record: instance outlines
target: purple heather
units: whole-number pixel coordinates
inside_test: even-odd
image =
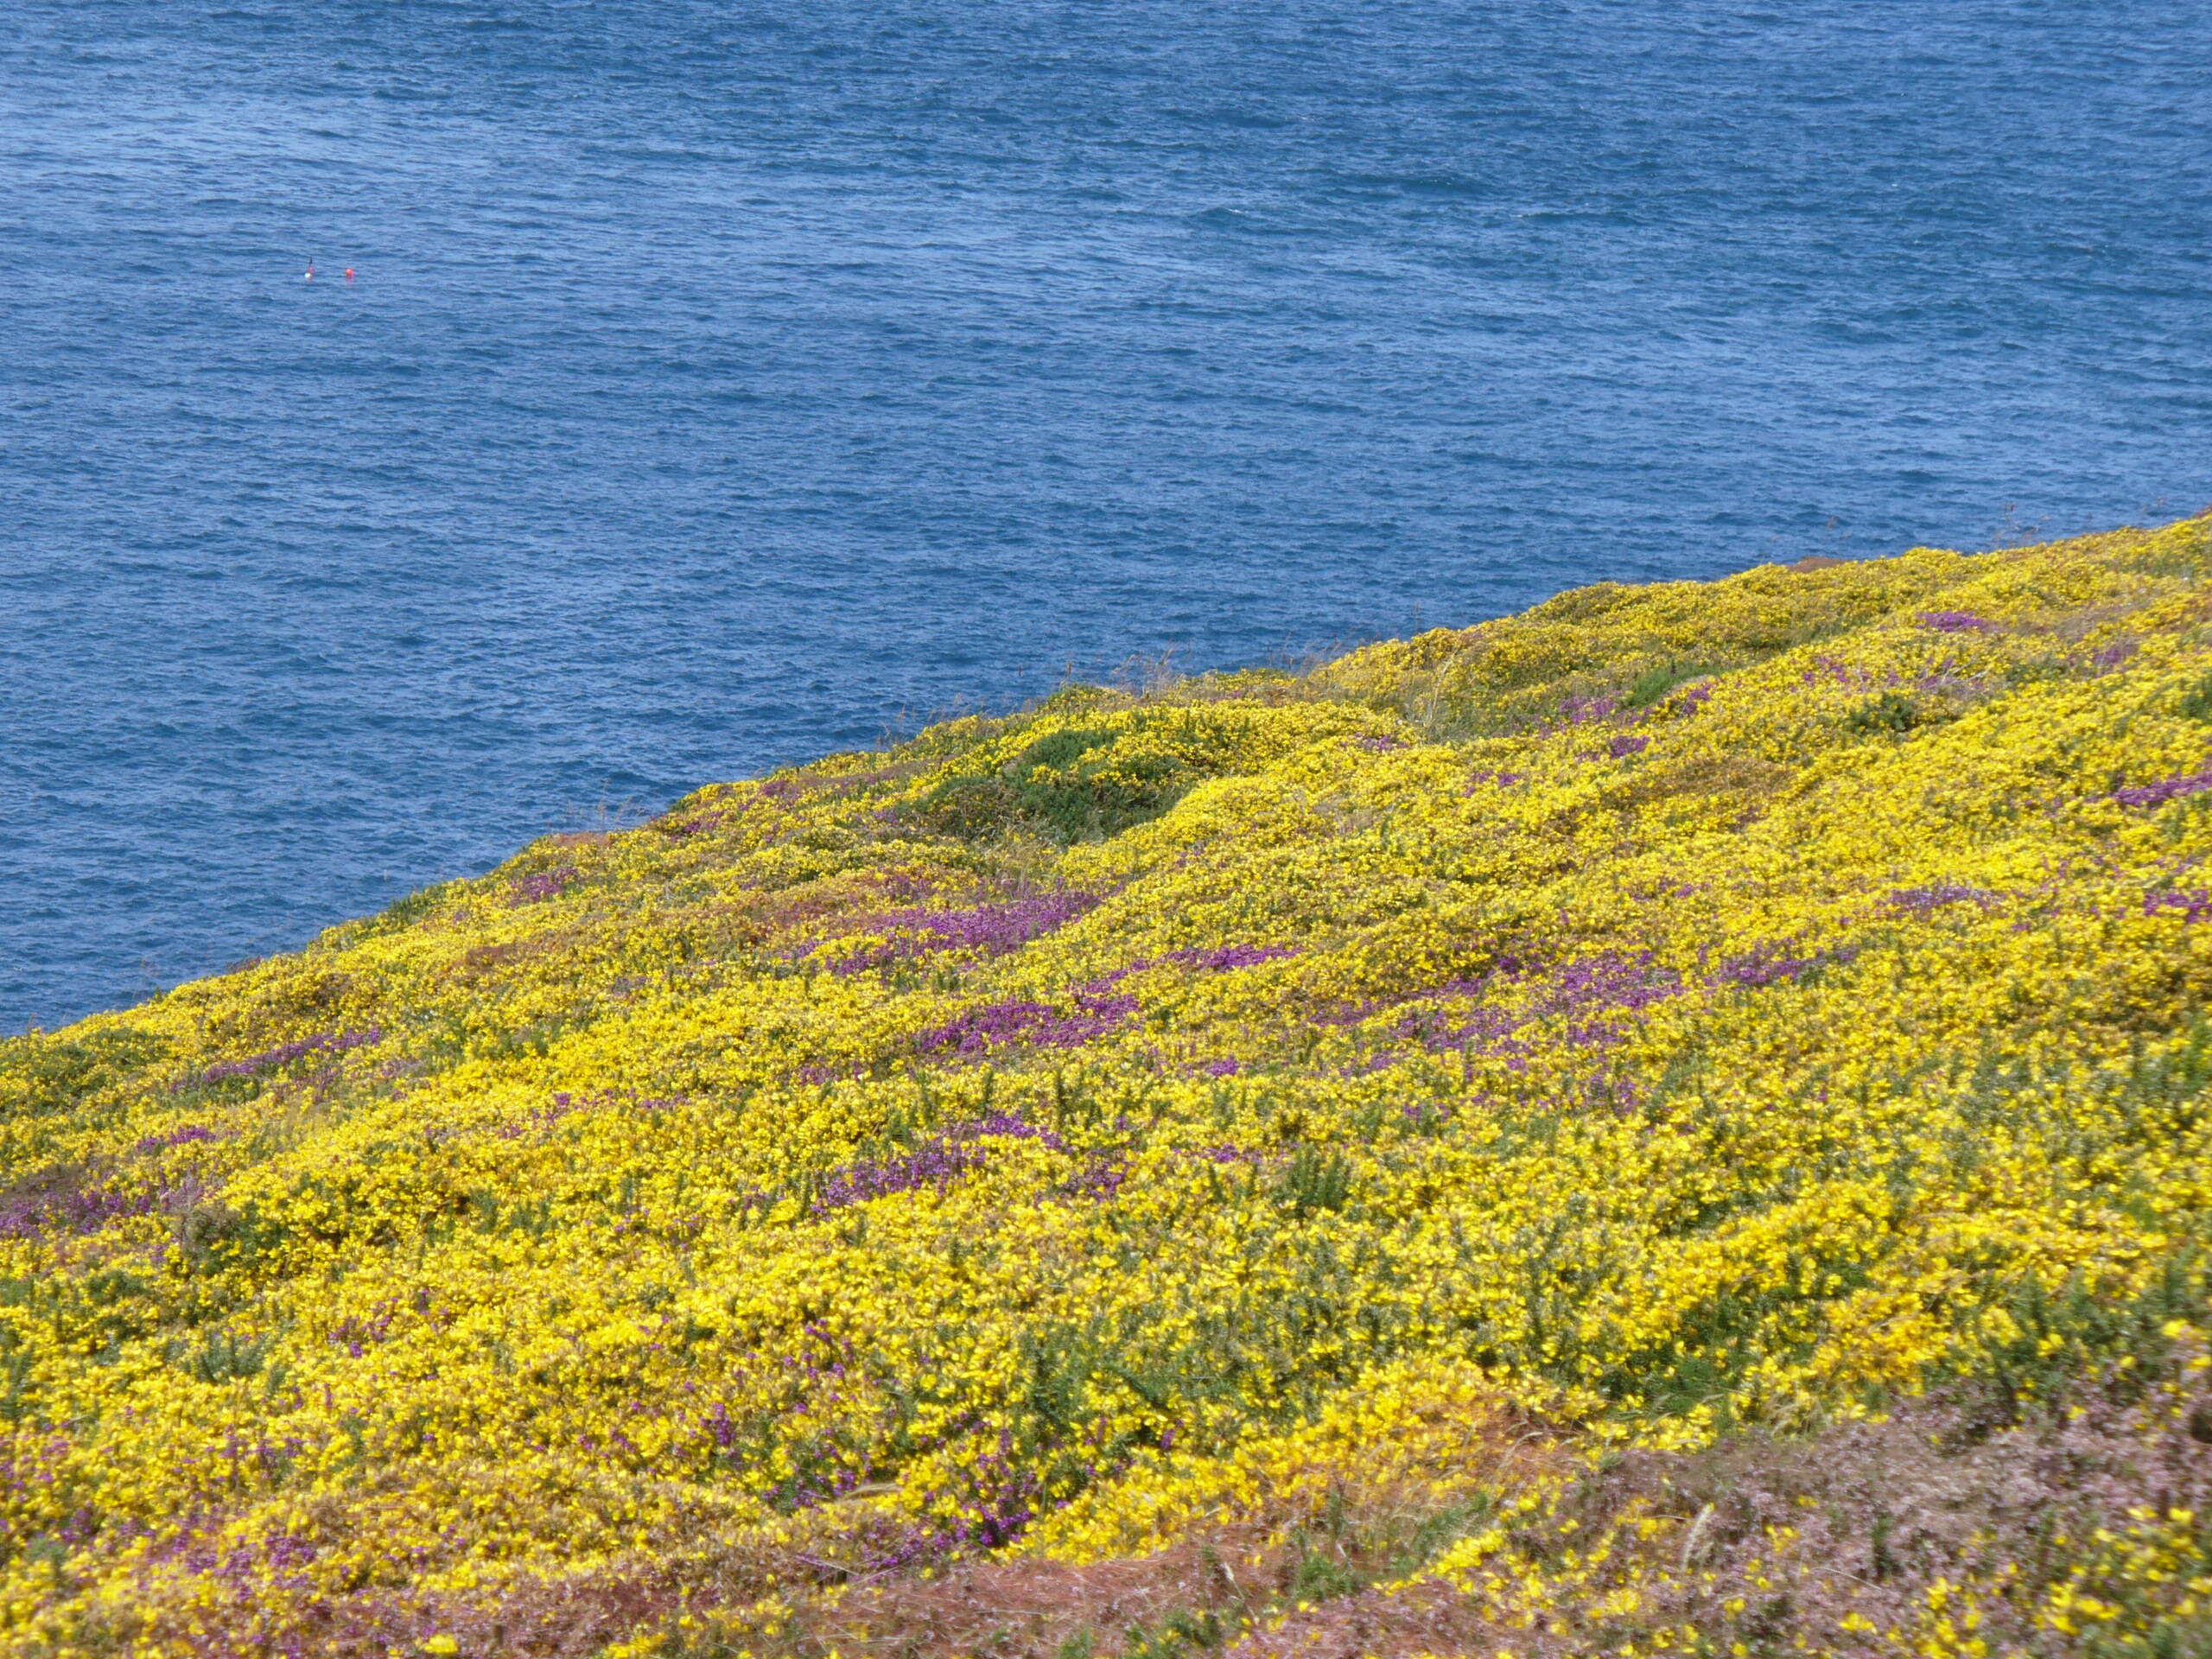
[[[209,1082],[251,1077],[315,1052],[338,1052],[380,1042],[385,1035],[381,1029],[373,1027],[361,1032],[319,1035],[290,1042],[238,1060],[216,1063],[200,1074],[200,1080]]]
[[[2113,791],[2110,798],[2120,804],[2127,806],[2158,805],[2171,800],[2194,795],[2212,789],[2212,769],[2191,774],[2178,776],[2143,785],[2122,788]]]
[[[1100,901],[1095,894],[1064,891],[956,911],[904,910],[887,912],[871,919],[871,928],[906,931],[905,937],[893,938],[830,964],[832,971],[842,976],[938,952],[965,950],[992,957],[1008,953],[1089,912]]]
[[[2184,891],[2169,889],[2145,893],[2143,899],[2143,915],[2149,917],[2168,910],[2182,912],[2184,922],[2193,924],[2207,915],[2212,915],[2212,893],[2203,889]]]
[[[1897,910],[1924,915],[1940,907],[1960,903],[1972,903],[1986,906],[1996,902],[1999,895],[1986,889],[1952,882],[1893,891],[1885,902]]]

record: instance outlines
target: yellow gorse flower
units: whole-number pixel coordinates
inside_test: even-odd
[[[0,1652],[473,1651],[470,1620],[543,1587],[643,1573],[664,1604],[611,1651],[678,1651],[713,1581],[760,1641],[786,1628],[825,1538],[880,1570],[998,1552],[1078,1563],[1166,1548],[1230,1520],[1265,1540],[1311,1526],[1351,1477],[1469,1516],[1390,1592],[1452,1587],[1515,1630],[1640,1616],[1700,1569],[1688,1522],[1649,1508],[1540,1566],[1507,1547],[1514,1529],[1560,1510],[1587,1452],[1690,1451],[1743,1424],[1779,1433],[1848,1419],[2044,1340],[2034,1309],[2073,1293],[2118,1306],[2170,1273],[2206,1233],[2212,975],[2212,547],[2200,521],[2044,546],[1567,594],[1522,616],[1366,649],[1309,674],[1214,675],[1135,692],[1073,687],[1023,715],[949,722],[898,747],[702,790],[635,830],[542,841],[490,875],[431,889],[303,950],[0,1049]],[[2118,1585],[2202,1597],[2192,1513],[2058,1547],[2082,1564],[2036,1614],[2055,1637],[2137,1618]],[[1859,1612],[1834,1628],[1863,1651],[1980,1653],[1993,1583],[1959,1576],[1885,1631]],[[1696,1633],[1653,1626],[1641,1651],[1689,1651]]]

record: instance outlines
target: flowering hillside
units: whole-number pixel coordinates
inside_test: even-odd
[[[1522,616],[1363,650],[1311,673],[1212,676],[1132,693],[1073,687],[1028,714],[943,724],[899,747],[702,791],[632,832],[562,836],[276,958],[0,1050],[0,1653],[1168,1655],[1739,1653],[2177,1655],[2212,1649],[2212,1380],[2206,1370],[2212,1133],[2212,520],[2067,543],[1569,592]]]

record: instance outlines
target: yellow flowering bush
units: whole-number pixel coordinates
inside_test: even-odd
[[[894,747],[702,790],[638,830],[543,840],[487,877],[436,887],[285,956],[0,1051],[0,1653],[30,1655],[1019,1651],[1030,1625],[929,1637],[932,1586],[1122,1586],[1143,1559],[1185,1564],[1191,1605],[1092,1629],[1034,1613],[1043,1651],[2183,1653],[2206,1632],[2212,1556],[2193,1492],[2212,1430],[2202,1369],[2212,1086],[2212,522],[2044,545],[1568,593],[1523,615],[1366,649],[1311,672],[1209,676],[1132,692],[1074,686],[1020,715],[950,721]],[[1846,1537],[1885,1480],[2012,1480],[2069,1434],[2077,1528],[1878,1517]],[[1746,1510],[1715,1470],[1799,1471]]]

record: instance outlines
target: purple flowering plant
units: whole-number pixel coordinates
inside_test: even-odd
[[[2134,807],[2162,805],[2172,800],[2193,796],[2212,789],[2212,769],[2176,776],[2145,785],[2120,788],[2113,792],[2111,798],[2120,805]]]
[[[1916,915],[1925,915],[1948,906],[1969,903],[1986,907],[1998,902],[1999,896],[1986,888],[1956,883],[1941,883],[1921,887],[1898,889],[1889,894],[1885,903],[1894,910]]]
[[[2179,912],[2184,923],[2194,924],[2212,912],[2212,892],[2206,889],[2184,890],[2166,888],[2145,893],[2142,900],[2142,914],[2149,917],[2170,912]]]
[[[543,901],[559,896],[578,880],[578,873],[573,866],[564,865],[551,869],[531,873],[515,879],[509,886],[507,901],[512,907]]]
[[[870,928],[892,931],[893,937],[829,963],[831,972],[844,976],[935,954],[965,950],[990,957],[1013,951],[1085,914],[1100,902],[1098,895],[1071,890],[1059,891],[956,910],[906,909],[886,912],[871,919]]]
[[[1032,1123],[1017,1114],[997,1112],[954,1124],[910,1150],[885,1157],[857,1160],[830,1171],[815,1187],[809,1206],[817,1215],[894,1193],[930,1186],[943,1187],[976,1166],[988,1153],[984,1142],[992,1139],[1031,1140],[1056,1153],[1069,1153],[1071,1147],[1058,1133]]]
[[[1032,1001],[1016,1000],[979,1007],[921,1033],[914,1045],[922,1052],[977,1056],[1018,1043],[1040,1048],[1075,1048],[1117,1030],[1139,1007],[1135,995],[1079,990],[1073,994],[1071,1010]]]
[[[291,1041],[236,1060],[219,1062],[203,1070],[199,1075],[199,1081],[215,1082],[254,1077],[291,1063],[309,1055],[321,1053],[335,1054],[381,1042],[385,1034],[381,1028],[372,1027],[361,1031],[322,1034]]]

